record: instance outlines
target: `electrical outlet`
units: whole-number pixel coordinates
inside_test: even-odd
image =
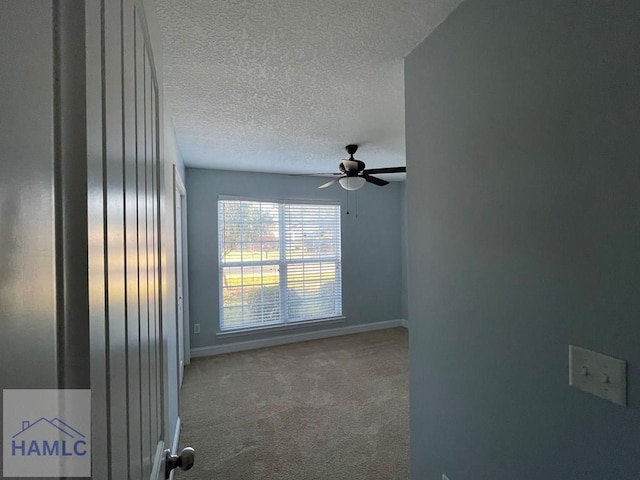
[[[626,362],[622,360],[576,346],[569,345],[569,385],[622,406],[626,406]]]
[[[199,334],[200,332],[200,324],[194,324],[193,326],[193,330],[194,334]]]

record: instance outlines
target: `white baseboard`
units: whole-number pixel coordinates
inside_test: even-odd
[[[228,344],[195,348],[191,349],[191,358],[211,356],[268,347],[312,340],[372,331],[400,327],[408,327],[408,321],[401,319],[395,319],[386,321],[321,330],[317,331],[278,336],[262,339],[242,341]]]
[[[172,453],[177,454],[179,445],[180,434],[181,430],[181,421],[179,416],[177,417],[175,429],[174,436],[171,448],[172,448]]]
[[[406,319],[401,319],[401,326],[407,329],[409,329],[409,321]]]

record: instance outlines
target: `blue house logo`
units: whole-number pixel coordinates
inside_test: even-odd
[[[2,394],[2,472],[0,476],[7,478],[35,477],[74,478],[91,476],[91,391],[87,389],[3,389]]]
[[[22,420],[22,429],[13,435],[11,441],[11,456],[16,457],[82,457],[87,455],[87,441],[84,434],[57,417],[50,419],[41,417],[33,422]]]

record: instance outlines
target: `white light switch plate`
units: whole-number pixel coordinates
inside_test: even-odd
[[[622,360],[569,344],[569,385],[620,405],[626,406],[626,362]]]

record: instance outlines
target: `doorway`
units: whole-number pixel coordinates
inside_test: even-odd
[[[176,330],[178,335],[177,342],[178,374],[178,390],[180,390],[184,375],[184,367],[190,363],[190,336],[188,306],[188,290],[187,259],[186,199],[186,190],[178,169],[174,166],[173,178],[174,182],[174,220],[175,224],[176,294]]]

